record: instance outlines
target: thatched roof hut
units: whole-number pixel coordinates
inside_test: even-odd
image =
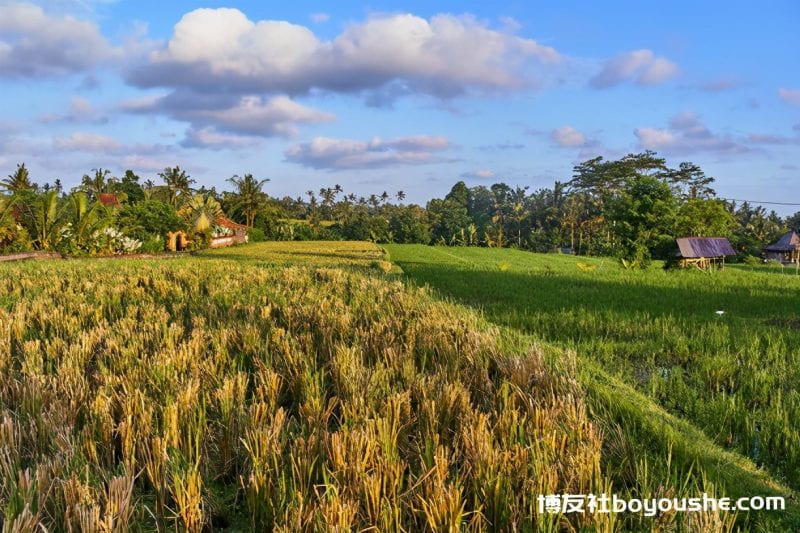
[[[785,234],[777,241],[767,246],[763,250],[766,258],[778,260],[782,262],[790,262],[792,263],[800,261],[800,236],[794,231],[790,231]]]
[[[736,252],[726,238],[714,237],[686,237],[677,239],[678,249],[679,247],[678,255],[681,259],[681,266],[696,266],[699,268],[704,269],[710,266],[715,266],[718,262],[724,267],[724,257],[735,256]]]

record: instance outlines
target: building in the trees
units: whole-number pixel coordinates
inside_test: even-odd
[[[215,226],[213,235],[210,244],[210,248],[216,248],[240,244],[248,242],[248,226],[239,224],[223,216],[218,216],[215,221]]]

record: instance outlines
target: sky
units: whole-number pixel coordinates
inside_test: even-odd
[[[405,192],[407,202],[422,203],[445,194],[459,179],[471,186],[501,182],[538,189],[571,179],[573,165],[600,155],[609,160],[652,149],[674,166],[691,160],[716,179],[717,194],[731,199],[800,204],[800,4],[794,0],[701,2],[584,1],[436,2],[408,1],[268,2],[57,0],[19,3],[0,0],[0,176],[10,174],[24,161],[36,183],[60,180],[67,189],[80,183],[81,176],[100,166],[119,176],[127,169],[155,182],[165,167],[179,165],[201,186],[231,188],[225,179],[246,173],[269,180],[264,189],[272,196],[298,196],[337,184],[358,195]],[[764,205],[784,215],[800,211],[800,205]]]

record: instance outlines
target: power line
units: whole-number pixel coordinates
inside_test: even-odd
[[[744,200],[738,199],[724,198],[720,198],[723,200],[735,202],[745,202],[753,204],[781,205],[784,206],[800,206],[800,203],[773,202],[765,201]]]

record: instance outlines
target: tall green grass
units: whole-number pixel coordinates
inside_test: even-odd
[[[415,283],[433,286],[438,293],[481,310],[485,318],[578,353],[583,365],[582,382],[592,398],[591,406],[625,422],[621,426],[627,441],[644,440],[653,448],[668,443],[667,428],[661,444],[656,430],[636,427],[645,416],[665,416],[637,406],[633,388],[675,417],[665,428],[686,420],[704,433],[705,440],[767,469],[772,479],[800,489],[800,293],[800,277],[774,270],[734,267],[715,272],[650,270],[628,272],[609,259],[535,254],[510,250],[389,245],[391,257]],[[718,469],[729,490],[739,492],[747,481],[737,474]],[[685,448],[687,461],[702,451],[696,433]],[[634,481],[636,473],[621,471],[617,479]],[[725,460],[706,456],[706,464]],[[611,374],[614,385],[606,381],[605,373]]]

